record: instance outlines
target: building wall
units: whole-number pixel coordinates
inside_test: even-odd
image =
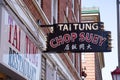
[[[79,19],[80,17],[80,8],[79,8],[81,4],[79,2],[81,1],[77,0],[73,0],[74,2],[74,12],[72,9],[72,1],[70,0],[58,0],[58,12],[55,14],[57,14],[57,18],[58,18],[56,22],[59,23],[74,22],[80,22],[78,21],[77,21],[78,13],[78,9],[79,11]],[[51,21],[52,19],[52,9],[51,9],[52,7],[51,6],[52,0],[40,0],[42,1],[41,4],[41,8],[37,8],[36,7],[33,0],[23,0],[26,5],[37,22],[38,18],[40,20],[42,25],[46,25],[44,24],[48,25],[53,23],[55,23]],[[70,53],[66,54],[68,53],[63,54],[63,53],[59,55],[58,53],[58,55],[62,61],[63,61],[65,65],[64,67],[66,66],[69,72],[72,76],[74,80],[80,80],[80,71],[81,73],[80,69],[81,70],[80,64],[81,66],[80,62],[81,58],[80,60],[80,54],[78,53],[75,54],[74,52],[74,54]],[[50,32],[50,28],[48,31],[48,28],[41,28],[43,32],[48,33]],[[52,66],[53,66],[54,69],[56,66],[54,63],[55,62],[53,59],[52,61],[50,61]],[[41,9],[41,11],[43,11],[44,16],[40,14],[39,9]],[[47,60],[51,60],[49,59],[48,59],[49,53],[48,55],[44,55],[46,59]],[[45,20],[45,19],[49,21],[47,23]],[[65,74],[63,73],[62,73],[63,75]],[[68,14],[67,13],[68,10]],[[57,62],[56,64],[58,64]],[[65,75],[64,77],[66,77]],[[72,80],[71,78],[70,80]],[[68,6],[68,9],[67,8]]]
[[[101,69],[103,68],[100,68],[100,62],[99,58],[101,58],[97,55],[102,53],[84,53],[84,62],[83,60],[82,64],[83,62],[82,67],[85,71],[87,75],[88,76],[84,79],[89,80],[102,80]]]
[[[0,31],[0,59],[0,78],[1,76],[4,78],[2,75],[6,76],[11,79],[14,80],[81,80],[81,57],[80,53],[63,53],[59,54],[55,53],[44,53],[41,51],[45,50],[46,46],[46,38],[48,33],[52,32],[52,28],[44,27],[39,26],[42,25],[50,25],[54,23],[64,23],[75,22],[79,22],[80,15],[80,11],[81,1],[79,0],[1,0],[0,3],[0,11],[1,9],[0,20]]]
[[[82,63],[82,67],[85,72],[87,75],[88,76],[84,79],[89,80],[96,80],[95,77],[95,54],[93,53],[84,53],[83,56],[84,54],[84,59]]]
[[[95,64],[96,64],[95,69],[96,74],[95,72],[96,76],[95,75],[96,80],[102,80],[102,74],[99,73],[102,73],[101,70],[102,69],[100,63],[100,59],[98,59],[100,54],[98,53],[96,53],[95,56],[95,61],[96,59]]]
[[[101,70],[104,66],[104,54],[102,53],[83,53],[82,55],[83,59],[82,64],[83,72],[84,70],[87,75],[88,76],[84,79],[89,80],[102,80]],[[94,7],[90,7],[92,8],[83,8],[82,11],[82,15],[81,22],[100,22],[100,14],[98,8]]]
[[[18,80],[37,80],[39,79],[40,69],[40,65],[42,64],[38,63],[41,62],[41,51],[39,45],[39,44],[42,45],[40,42],[41,42],[41,40],[40,38],[38,42],[35,40],[38,40],[38,35],[36,38],[36,32],[33,31],[38,27],[34,25],[36,24],[33,22],[35,21],[31,22],[32,18],[30,20],[30,14],[28,19],[28,14],[27,16],[24,10],[24,12],[22,11],[23,7],[19,6],[18,5],[16,1],[7,1],[1,0],[0,3],[1,3],[0,6],[1,13],[0,16],[1,21],[0,28],[0,56],[1,54],[0,63],[0,73],[3,73],[7,79]],[[22,4],[18,4],[20,5]],[[39,62],[37,62],[38,60]],[[40,54],[37,54],[38,53]]]
[[[51,15],[52,11],[51,13],[52,9],[52,0],[42,0],[42,2],[41,7],[47,17],[49,21],[50,23],[51,21]]]

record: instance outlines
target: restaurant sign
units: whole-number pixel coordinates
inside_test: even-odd
[[[103,22],[93,22],[95,23],[91,22],[93,23],[66,23],[54,24],[53,31],[53,33],[49,33],[47,39],[47,48],[45,52],[60,52],[58,53],[64,52],[68,52],[66,51],[73,52],[110,52],[111,50],[111,32],[109,31],[104,31],[103,28]]]
[[[40,72],[40,68],[41,54],[38,53],[42,53],[41,52],[30,36],[22,29],[23,26],[15,19],[4,9],[2,9],[2,19],[1,17],[2,23],[1,28],[0,33],[1,31],[0,37],[1,41],[0,39],[0,57],[1,61],[0,63],[5,64],[6,66],[6,68],[8,68],[12,71],[16,72],[18,74],[23,76],[29,80],[39,80],[40,76],[39,77]]]

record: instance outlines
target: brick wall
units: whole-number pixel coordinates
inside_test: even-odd
[[[63,23],[65,14],[64,13],[64,12],[66,8],[66,0],[59,0],[58,5],[59,3],[58,8],[58,12],[59,10],[58,15],[58,21],[59,23]],[[63,2],[63,3],[62,4],[62,2]]]
[[[43,18],[38,10],[33,3],[33,0],[23,0],[26,5],[33,16],[37,24],[37,20],[40,20],[41,24],[44,25],[46,24]],[[48,32],[49,34],[50,30],[49,32],[48,28],[42,28],[43,32],[47,33],[45,34],[46,36]],[[46,11],[46,13],[47,13],[47,12]]]
[[[66,8],[68,5],[68,17],[66,17],[69,23],[70,22],[76,22],[75,19],[74,15],[76,15],[77,18],[77,10],[79,10],[80,4],[79,5],[78,0],[75,0],[75,9],[73,14],[72,7],[72,3],[71,1],[73,0],[58,0],[58,23],[64,23],[65,19],[64,21],[64,17],[66,16]],[[75,60],[75,66],[74,66],[76,70],[76,72],[66,58],[67,57],[63,54],[60,54],[61,59],[62,59],[70,71],[73,76],[74,76],[75,80],[80,80],[80,78],[79,78],[80,76],[78,76],[79,69],[77,68],[79,68],[78,65],[78,54],[75,54],[74,58]],[[25,3],[32,14],[35,20],[37,21],[38,19],[40,20],[42,24],[46,24],[43,18],[40,14],[38,10],[33,3],[33,0],[23,0],[24,2]],[[42,0],[42,5],[41,5],[44,12],[50,23],[51,21],[51,0]],[[69,56],[72,62],[72,55],[73,54],[69,53]],[[47,29],[45,28],[42,30],[46,33],[48,33]],[[81,66],[80,69],[81,71]]]
[[[89,80],[95,80],[95,54],[93,53],[85,53],[84,58],[86,60],[83,61],[82,68],[86,67],[85,73],[86,72],[87,73],[87,77],[84,79]]]
[[[74,4],[74,12],[73,14],[72,7],[72,0],[59,0],[59,13],[58,14],[59,18],[59,22],[62,23],[64,22],[64,18],[66,11],[66,7],[68,7],[68,19],[67,17],[68,22],[76,22],[78,21],[74,21],[76,20],[74,19],[76,15],[76,19],[78,16],[78,10],[80,9],[80,5],[78,0],[73,0],[75,1]],[[75,15],[75,16],[74,17],[74,15]]]
[[[41,23],[45,24],[44,19],[43,21],[42,17],[37,9],[33,3],[32,0],[23,0],[24,2],[25,3],[32,14],[35,20],[37,21],[39,18],[41,21]]]
[[[74,76],[75,80],[80,80],[79,75],[78,77],[78,73],[76,73],[76,72],[72,67],[68,60],[67,60],[65,55],[64,54],[60,54],[61,59],[62,59],[70,71],[73,76]]]
[[[51,0],[41,0],[43,1],[42,5],[43,7],[42,8],[49,21],[51,22],[51,8],[52,10],[51,3],[52,3]]]

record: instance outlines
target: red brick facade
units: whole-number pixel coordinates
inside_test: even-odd
[[[81,8],[80,10],[81,6],[81,1],[79,0],[58,0],[58,14],[57,12],[58,23],[71,22],[81,22],[79,21],[80,19],[81,14],[80,16],[80,14],[81,10],[80,12]],[[61,54],[59,55],[63,61],[66,65],[69,70],[73,76],[75,80],[82,80],[80,79],[81,67],[81,55],[78,53],[76,53],[72,55],[72,53],[67,53],[69,54]],[[33,2],[33,0],[23,0],[26,5],[30,11],[37,23],[37,20],[40,20],[43,25],[47,24],[44,20],[42,15],[40,14],[39,9],[38,10]],[[52,13],[51,15],[52,11],[52,0],[41,0],[41,8],[43,11],[45,15],[51,24],[51,19],[52,15],[51,17]],[[43,31],[47,33],[48,31],[49,33],[48,29],[44,28],[43,27]],[[74,4],[71,2],[74,1]],[[68,16],[67,13],[67,9],[68,11]]]
[[[52,7],[51,2],[53,0],[41,0],[43,1],[41,5],[44,12],[50,22],[51,22],[51,10],[52,12],[51,8],[52,9],[51,5]]]

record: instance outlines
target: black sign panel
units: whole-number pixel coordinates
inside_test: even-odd
[[[108,31],[92,31],[94,30],[90,31],[80,31],[76,30],[78,31],[62,31],[55,33],[51,33],[48,35],[47,42],[47,47],[46,52],[68,52],[66,51],[75,52],[110,52],[111,50],[108,46],[109,40],[109,36],[110,32]]]
[[[104,24],[103,22],[92,22],[88,23],[64,23],[54,24],[53,30],[55,34],[57,32],[72,31],[98,31],[103,30]]]
[[[104,23],[102,22],[90,22],[88,23],[61,23],[50,25],[41,25],[41,27],[53,27],[53,32],[48,34],[47,41],[47,48],[45,52],[68,52],[66,51],[75,52],[110,52],[111,50],[111,32],[109,31],[104,31]]]

